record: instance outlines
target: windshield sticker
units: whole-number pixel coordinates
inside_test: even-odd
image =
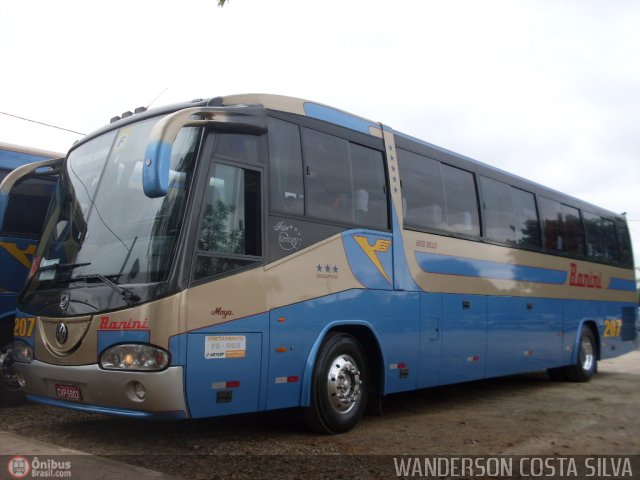
[[[205,336],[204,355],[205,359],[239,358],[244,358],[246,355],[246,336]]]
[[[121,129],[119,133],[114,146],[114,150],[119,150],[125,147],[129,136],[129,129],[125,128],[126,129]]]
[[[39,275],[38,280],[42,282],[42,281],[53,280],[56,274],[56,269],[51,269],[49,270],[41,271]],[[40,268],[41,270],[45,267],[53,265],[56,265],[60,263],[60,259],[46,259],[42,258],[39,269]]]

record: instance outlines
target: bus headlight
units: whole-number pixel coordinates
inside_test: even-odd
[[[12,353],[14,362],[25,363],[29,364],[33,361],[34,357],[34,352],[32,347],[24,342],[20,341],[15,341],[12,348]]]
[[[100,357],[100,366],[105,369],[112,370],[145,371],[155,371],[164,369],[168,366],[170,358],[170,354],[163,349],[149,345],[141,344],[121,344],[110,347],[103,352]]]

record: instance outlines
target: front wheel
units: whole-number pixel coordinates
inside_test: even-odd
[[[353,428],[358,422],[366,409],[367,397],[367,373],[364,353],[358,341],[350,335],[339,333],[332,333],[325,340],[320,350],[314,369],[311,396],[311,405],[305,410],[305,420],[308,427],[317,432],[331,434],[343,433]]]
[[[565,368],[565,374],[567,379],[574,382],[588,382],[597,370],[597,359],[596,344],[594,334],[590,328],[584,327],[581,332],[576,364]]]

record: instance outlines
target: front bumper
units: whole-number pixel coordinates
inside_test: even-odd
[[[83,411],[131,417],[164,419],[188,417],[184,393],[183,367],[175,366],[160,372],[127,372],[103,370],[96,365],[70,366],[53,365],[36,360],[29,364],[15,363],[15,369],[24,382],[23,390],[28,399],[40,403]],[[75,401],[58,398],[56,392],[56,384],[77,386],[81,393],[81,400]],[[133,382],[140,382],[147,393],[142,401],[134,394]]]

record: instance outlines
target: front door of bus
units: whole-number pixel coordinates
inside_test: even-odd
[[[192,287],[187,290],[185,330],[189,332],[187,340],[186,394],[191,416],[198,417],[232,414],[258,410],[263,346],[263,332],[268,330],[267,315],[262,322],[260,312],[264,312],[263,288],[251,288],[251,281],[259,282],[262,262],[263,226],[263,199],[262,138],[257,136],[225,133],[216,135],[206,141],[214,143],[212,156],[201,200],[192,270]]]

